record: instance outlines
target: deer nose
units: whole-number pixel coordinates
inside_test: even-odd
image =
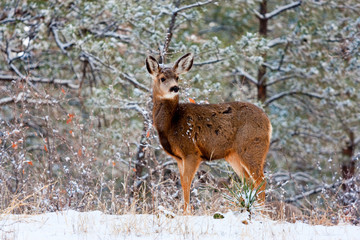
[[[181,89],[177,86],[174,86],[170,88],[170,92],[175,92],[176,93]]]

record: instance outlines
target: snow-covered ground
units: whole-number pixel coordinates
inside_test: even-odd
[[[50,213],[38,215],[0,215],[0,238],[8,240],[13,239],[30,240],[34,239],[39,240],[43,239],[50,240],[109,239],[155,239],[159,240],[180,239],[199,239],[203,240],[210,239],[238,239],[314,239],[318,240],[323,239],[360,239],[360,227],[344,224],[340,224],[336,226],[313,226],[299,222],[295,223],[277,222],[260,217],[245,224],[242,222],[248,217],[244,214],[225,213],[225,219],[215,219],[211,216],[176,216],[173,218],[169,218],[164,215],[149,215],[145,214],[123,215],[108,215],[98,211],[90,212],[78,212],[70,210],[62,212]]]

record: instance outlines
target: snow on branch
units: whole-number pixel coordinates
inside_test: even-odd
[[[8,97],[0,99],[0,105],[5,105],[13,102],[15,100],[11,97]]]
[[[21,22],[30,21],[44,17],[44,15],[43,14],[39,14],[35,16],[27,15],[19,17],[8,16],[8,17],[2,20],[0,20],[0,25],[11,23]],[[13,13],[9,14],[12,15],[13,15]]]
[[[65,54],[66,53],[66,49],[76,44],[74,42],[64,43],[59,39],[58,31],[56,27],[57,24],[55,23],[51,23],[50,26],[51,32],[52,32],[56,43],[62,52],[63,53]]]
[[[116,33],[117,32],[109,31],[97,31],[90,29],[88,30],[97,37],[99,38],[104,37],[109,37],[117,39],[122,42],[125,43],[130,43],[130,39],[131,40],[129,36]]]
[[[81,58],[79,59],[84,58],[90,59],[88,60],[91,61],[97,62],[107,68],[113,71],[113,72],[117,72],[117,68],[116,68],[113,66],[106,63],[99,58],[85,51],[82,51],[79,56]]]
[[[53,78],[55,79],[37,77],[23,76],[20,72],[21,76],[7,75],[0,75],[0,81],[11,81],[16,80],[14,81],[21,79],[19,80],[24,80],[32,82],[43,83],[51,83],[55,84],[64,85],[69,88],[74,89],[78,89],[80,85],[74,84],[72,80],[64,79],[59,79]]]
[[[17,67],[12,63],[9,64],[9,65],[12,70],[22,79],[25,79],[25,75],[23,75]]]
[[[2,98],[0,100],[0,106],[14,103],[18,103],[18,102],[22,101],[33,104],[50,104],[48,105],[58,104],[58,101],[54,99],[44,99],[34,98],[30,98],[30,94],[22,92],[15,96]]]
[[[274,47],[278,45],[288,43],[289,41],[289,39],[285,38],[278,38],[270,40],[269,39],[267,46],[270,48]]]
[[[134,110],[141,114],[146,120],[149,119],[149,115],[147,111],[143,108],[138,105],[139,104],[133,103],[129,103],[119,109],[124,110]]]
[[[25,81],[31,88],[39,94],[39,95],[44,96],[44,94],[39,91],[33,84],[33,82],[50,83],[55,83],[53,79],[34,77],[26,76],[23,74],[21,72],[12,62],[15,59],[10,57],[11,56],[10,52],[11,52],[9,45],[9,44],[8,40],[6,43],[6,47],[7,61],[11,70],[16,74],[18,75],[18,77],[14,76],[13,75],[13,79],[10,81],[20,79],[21,81]],[[62,80],[58,79],[56,82],[57,84],[61,84],[65,85],[70,88],[79,88],[79,86],[74,84],[73,84],[71,80]],[[6,75],[3,80],[5,80],[9,81],[11,75]],[[55,103],[56,101],[57,100],[52,101]]]
[[[217,59],[215,60],[211,60],[203,62],[198,63],[194,63],[193,66],[200,66],[212,64],[220,62],[226,60],[224,59]]]
[[[177,8],[173,11],[173,15],[176,12],[177,13],[191,8],[203,6],[213,2],[213,0],[208,0],[210,1],[200,2],[199,2],[189,5],[179,8]]]
[[[281,184],[283,182],[287,182],[291,180],[301,181],[306,182],[310,182],[315,183],[319,185],[322,183],[314,177],[307,173],[303,172],[297,172],[293,173],[289,172],[279,172],[271,175],[271,182],[273,182],[277,184]]]
[[[87,52],[83,51],[80,55],[81,58],[85,58],[89,59],[90,62],[96,62],[111,70],[113,72],[119,74],[121,78],[127,81],[135,87],[141,90],[146,92],[150,92],[150,89],[146,86],[137,81],[134,77],[129,74],[125,73],[119,72],[116,67],[113,66],[106,63],[99,58]]]
[[[19,21],[23,21],[20,19],[21,20],[14,18],[8,18],[10,17],[6,18],[0,21],[0,25],[14,22]]]
[[[4,105],[15,102],[15,103],[18,102],[23,99],[25,100],[25,99],[29,96],[24,94],[26,93],[22,92],[17,95],[18,96],[12,97],[7,97],[0,99],[0,106],[3,105]]]
[[[237,74],[241,76],[243,76],[252,83],[256,85],[257,87],[258,83],[258,82],[256,78],[252,76],[248,73],[242,69],[240,68],[236,68],[236,73],[234,74]]]
[[[304,95],[312,98],[323,99],[323,96],[319,95],[315,93],[311,93],[303,92],[298,90],[294,90],[292,91],[288,91],[277,94],[265,101],[264,106],[265,104],[265,108],[273,102],[282,98],[286,96],[297,95]]]
[[[285,202],[288,203],[296,202],[296,201],[307,197],[311,195],[319,193],[325,190],[326,190],[339,187],[340,186],[343,184],[348,184],[356,180],[352,178],[350,178],[345,181],[341,181],[331,184],[326,184],[316,187],[313,189],[299,194],[293,197],[292,197],[285,199]]]
[[[266,86],[269,86],[275,84],[279,82],[282,82],[293,78],[297,76],[295,74],[291,74],[289,75],[283,76],[277,79],[273,80],[270,82],[266,83]]]
[[[134,86],[137,88],[146,92],[150,92],[150,89],[144,85],[138,82],[136,79],[125,73],[120,73],[121,77],[129,82]]]
[[[256,15],[259,19],[268,20],[274,17],[287,10],[295,8],[301,5],[302,3],[302,1],[297,1],[284,6],[280,7],[273,11],[264,15],[263,15],[256,10],[254,8],[253,10]]]

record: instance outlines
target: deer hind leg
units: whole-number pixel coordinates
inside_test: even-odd
[[[242,178],[249,179],[250,177],[250,176],[246,170],[241,163],[240,156],[236,153],[232,153],[225,157],[225,159],[231,166],[237,175],[242,179]]]
[[[256,164],[251,164],[251,162],[250,161],[246,161],[246,157],[244,160],[238,153],[233,153],[226,157],[226,161],[229,162],[232,167],[237,174],[240,178],[244,178],[249,182],[254,183],[254,189],[256,189],[261,185],[259,192],[258,199],[260,203],[264,203],[265,201],[265,190],[266,184],[263,172],[263,164],[258,165]]]
[[[258,198],[260,203],[265,204],[265,195],[266,181],[264,176],[264,172],[263,170],[267,153],[269,148],[269,143],[268,138],[260,139],[262,138],[253,138],[256,140],[251,141],[245,146],[238,150],[238,153],[241,164],[246,171],[254,182],[254,186],[256,189],[261,185],[259,192]]]
[[[184,203],[184,212],[187,213],[189,212],[190,192],[191,184],[197,170],[201,162],[201,160],[198,156],[192,155],[180,160],[178,158],[177,161],[180,174],[180,178],[183,191]]]
[[[241,179],[245,179],[247,182],[254,183],[255,190],[259,185],[259,183],[258,185],[255,177],[254,174],[250,174],[251,172],[248,167],[244,164],[242,163],[244,162],[241,158],[239,154],[235,153],[232,153],[225,158],[226,160],[231,166],[236,173]]]

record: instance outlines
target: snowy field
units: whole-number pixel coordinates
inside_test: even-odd
[[[155,239],[159,240],[180,239],[199,239],[203,240],[210,239],[237,239],[314,239],[318,240],[323,239],[360,239],[360,227],[346,224],[340,224],[336,226],[313,226],[299,222],[295,223],[277,222],[260,217],[247,223],[242,223],[247,217],[243,214],[226,213],[224,219],[215,219],[211,216],[176,216],[173,218],[169,218],[164,215],[107,215],[98,211],[82,213],[70,210],[62,212],[50,213],[38,215],[0,215],[0,232],[1,240],[19,239],[24,240],[40,239],[53,240],[73,240],[86,239],[90,240],[111,239]]]

